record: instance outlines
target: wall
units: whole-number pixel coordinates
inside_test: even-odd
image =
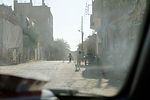
[[[2,53],[3,41],[2,36],[3,38],[3,28],[2,25],[3,27],[2,21],[3,23],[2,18],[0,18],[0,59],[2,57]]]
[[[98,34],[99,42],[97,42],[99,47],[99,51],[98,55],[99,55],[103,64],[108,65],[113,65],[118,68],[124,68],[128,66],[129,62],[130,60],[131,62],[134,53],[135,53],[137,46],[136,46],[138,42],[138,38],[140,34],[141,25],[143,21],[144,11],[146,7],[146,0],[121,0],[119,1],[115,0],[95,0],[93,3],[93,14],[91,18],[91,28],[95,30],[96,30],[97,34]]]
[[[46,47],[47,49],[49,45],[50,45],[53,40],[53,17],[51,13],[50,8],[45,5],[39,6],[32,6],[32,3],[19,3],[15,2],[14,5],[14,11],[20,19],[21,25],[22,23],[22,26],[25,30],[26,24],[26,19],[25,21],[26,17],[27,17],[35,23],[35,32],[37,35],[37,39],[39,43],[40,51],[41,49],[41,54],[42,58],[45,58],[46,54],[45,56]]]
[[[8,53],[9,49],[16,48],[20,51],[17,52],[22,53],[23,45],[23,35],[21,27],[18,25],[13,24],[7,20],[3,19],[5,18],[0,18],[0,28],[1,26],[0,31],[1,31],[0,34],[2,38],[0,38],[1,47],[0,47],[2,50],[1,56],[5,59],[8,59]]]

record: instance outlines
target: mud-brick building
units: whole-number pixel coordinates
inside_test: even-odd
[[[24,50],[27,51],[27,50],[30,51],[35,54],[35,58],[38,59],[42,59],[47,60],[45,59],[49,58],[49,47],[51,44],[53,40],[53,17],[49,7],[45,5],[44,0],[42,0],[42,5],[36,6],[33,5],[32,0],[28,3],[21,3],[16,0],[14,0],[14,10],[15,14],[19,17],[19,21],[23,30],[24,33],[28,33],[24,35],[24,44],[30,44],[25,42],[27,42],[27,39],[32,40],[31,42],[35,41],[34,39],[36,39],[36,45],[34,48],[34,46],[30,46],[33,48],[28,47],[28,45],[24,45]],[[36,36],[36,38],[33,36],[28,32],[27,31],[27,26],[28,20],[32,21],[32,22],[34,25],[34,32]],[[28,36],[26,35],[29,34]]]
[[[20,59],[20,55],[22,55],[23,45],[23,34],[21,26],[20,26],[16,17],[10,6],[0,5],[0,64],[5,63],[5,64],[12,63],[18,63],[21,58]]]
[[[116,69],[117,67],[118,65],[118,68],[124,68],[129,64],[128,60],[129,61],[133,60],[131,59],[137,47],[136,46],[139,35],[145,12],[147,0],[93,0],[92,3],[91,27],[91,29],[94,29],[97,33],[97,54],[101,60],[103,64],[112,65],[114,65]]]

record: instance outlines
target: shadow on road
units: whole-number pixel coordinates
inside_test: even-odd
[[[99,79],[104,77],[105,76],[103,71],[102,68],[94,66],[84,66],[86,69],[82,72],[82,76],[85,78],[92,79]]]
[[[97,79],[98,80],[96,86],[98,88],[100,88],[101,84],[102,77],[103,79],[105,76],[103,70],[102,72],[102,68],[95,66],[84,66],[86,69],[82,72],[82,76],[85,78],[92,79]]]
[[[90,79],[97,79],[97,83],[96,87],[99,88],[103,85],[106,84],[108,85],[106,86],[112,86],[116,88],[117,88],[121,87],[122,83],[119,76],[115,74],[117,72],[113,72],[109,70],[111,69],[105,69],[101,66],[86,66],[85,70],[82,72],[82,76],[85,78]]]

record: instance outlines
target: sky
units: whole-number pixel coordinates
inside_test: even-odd
[[[90,24],[90,16],[85,14],[86,4],[87,3],[91,4],[91,0],[45,0],[45,4],[50,7],[51,7],[51,11],[53,16],[53,33],[54,39],[56,39],[60,38],[65,40],[69,44],[72,51],[74,51],[76,50],[79,43],[81,43],[81,32],[77,31],[81,29],[81,16],[83,16],[83,24],[84,38],[85,40],[90,33],[91,35]],[[6,5],[13,5],[13,0],[0,0],[0,4],[2,4],[2,2]],[[34,5],[41,5],[41,1],[43,0],[32,0]],[[18,2],[28,2],[31,0],[18,0]]]

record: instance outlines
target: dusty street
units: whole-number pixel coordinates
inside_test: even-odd
[[[115,80],[115,83],[109,79],[109,74],[107,74],[111,71],[104,71],[104,69],[100,66],[85,66],[81,67],[81,70],[76,72],[75,69],[75,64],[74,62],[70,63],[61,61],[40,61],[38,62],[31,62],[23,64],[8,66],[0,66],[0,73],[4,73],[5,74],[10,73],[14,75],[27,77],[28,78],[34,78],[46,80],[48,81],[47,84],[44,85],[43,88],[54,89],[75,89],[79,90],[84,93],[84,92],[87,93],[106,95],[112,95],[116,93],[120,84],[118,80]]]

